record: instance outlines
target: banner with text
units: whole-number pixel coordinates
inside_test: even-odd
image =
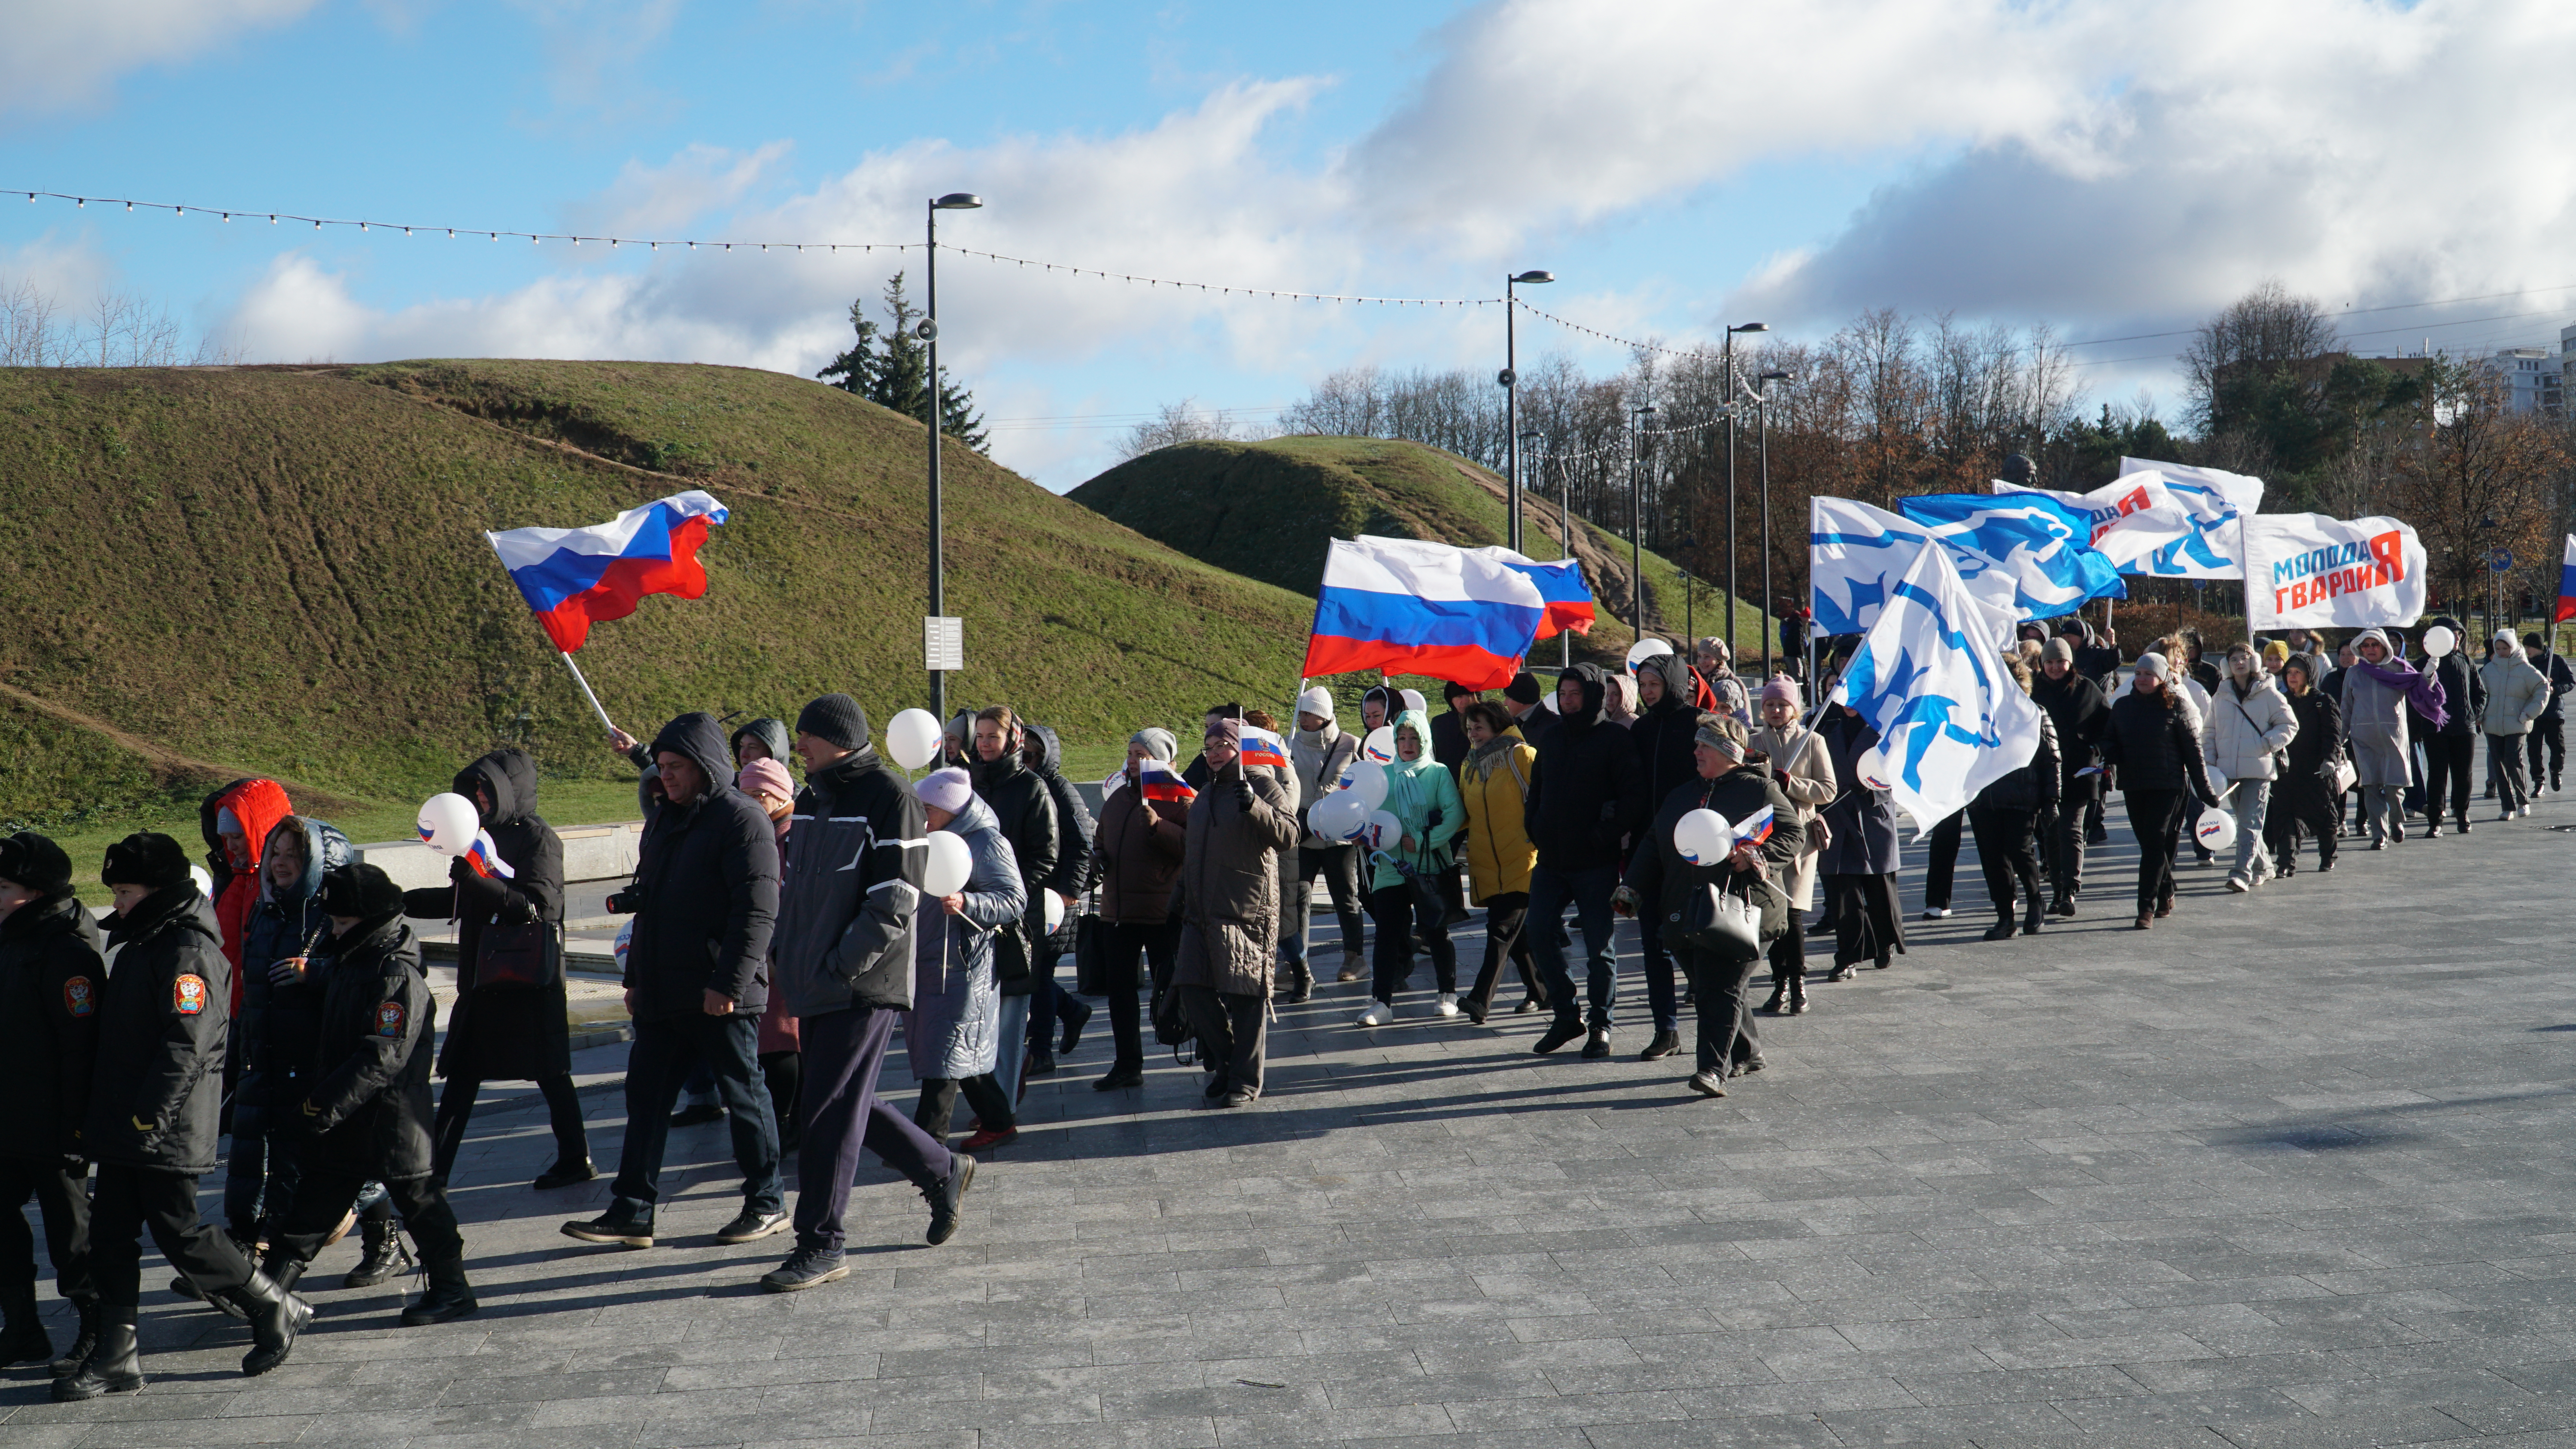
[[[2413,528],[2395,519],[2376,516],[2344,521],[2320,514],[2258,514],[2241,519],[2249,630],[2257,633],[2285,627],[2359,627],[2413,624],[2426,606],[2426,553]]]

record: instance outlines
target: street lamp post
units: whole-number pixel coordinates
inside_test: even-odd
[[[1636,420],[1632,429],[1631,470],[1632,614],[1632,630],[1638,639],[1645,638],[1642,623],[1641,497],[1640,470],[1643,430],[1657,411],[1653,404],[1630,409]]]
[[[1506,546],[1516,552],[1523,552],[1518,454],[1516,349],[1516,285],[1552,283],[1555,279],[1551,271],[1529,270],[1506,277],[1507,355],[1505,368],[1497,378],[1506,393],[1507,470],[1507,531]]]
[[[942,210],[978,209],[983,205],[978,195],[960,192],[943,195],[928,202],[926,216],[926,315],[917,332],[926,345],[926,417],[928,440],[928,597],[930,618],[944,617],[944,596],[941,473],[941,393],[938,354],[936,271],[936,214]],[[944,671],[932,666],[929,670],[931,714],[944,722],[946,718]],[[925,628],[926,654],[929,639]]]
[[[1772,566],[1771,513],[1768,482],[1767,439],[1768,408],[1771,400],[1769,384],[1776,381],[1785,383],[1794,381],[1786,371],[1773,370],[1762,373],[1758,380],[1759,406],[1760,514],[1762,568],[1762,587],[1766,608],[1777,599],[1773,591]],[[1765,679],[1773,672],[1772,640],[1777,628],[1766,627],[1763,651]]]
[[[1737,334],[1768,332],[1768,323],[1755,322],[1727,327],[1723,346],[1726,407],[1727,575],[1725,615],[1726,641],[1730,656],[1736,647],[1736,605],[1738,594],[1737,492],[1735,474],[1736,404],[1740,389],[1732,363],[1732,338]]]

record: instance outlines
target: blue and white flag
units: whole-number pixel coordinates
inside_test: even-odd
[[[1810,544],[1811,627],[1817,637],[1863,633],[1875,622],[1894,585],[1911,568],[1920,550],[1941,544],[1930,527],[1854,500],[1811,497]],[[1990,621],[2009,635],[2012,625],[2026,617],[2046,617],[2025,612],[2015,576],[1984,558],[1943,544],[1970,595],[1990,612]]]
[[[2239,512],[2230,493],[2206,482],[2176,480],[2150,469],[2128,472],[2109,485],[2081,494],[2019,486],[1998,480],[1990,485],[1996,496],[2042,496],[2089,517],[2093,524],[2092,546],[2123,574],[2174,578],[2229,579],[2244,578]]]
[[[1987,784],[2029,763],[2042,736],[2042,715],[2005,669],[2001,657],[2004,637],[1968,591],[1944,548],[1923,548],[1896,584],[1828,698],[1858,712],[1881,737],[1858,761],[1859,780],[1872,788],[1887,790],[1923,832],[1962,808]]]
[[[1897,509],[1904,517],[1925,528],[1948,548],[1964,582],[1997,572],[2012,581],[2017,620],[2037,620],[2062,616],[2095,598],[2125,599],[2128,593],[2115,566],[2091,547],[2092,521],[2090,514],[2043,495],[1935,494],[1898,498]]]

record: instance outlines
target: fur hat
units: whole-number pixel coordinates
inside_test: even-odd
[[[949,767],[934,772],[924,778],[916,788],[916,793],[925,806],[942,810],[954,815],[962,812],[972,797],[971,779],[963,768]]]
[[[366,919],[399,912],[403,906],[403,893],[379,866],[362,862],[336,867],[325,872],[318,898],[323,913],[336,918]]]
[[[137,832],[108,847],[100,880],[106,885],[132,884],[156,891],[189,881],[189,865],[184,852],[175,839],[160,833]]]
[[[71,863],[67,854],[50,838],[31,832],[20,832],[0,841],[0,877],[48,898],[59,897],[71,893]]]

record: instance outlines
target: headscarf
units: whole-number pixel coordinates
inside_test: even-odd
[[[1604,713],[1606,718],[1623,726],[1633,725],[1639,713],[1639,690],[1635,678],[1623,672],[1609,678],[1610,691],[1604,702]]]
[[[2410,707],[2439,728],[2448,723],[2446,692],[2438,679],[2405,663],[2390,644],[2387,634],[2378,628],[2364,630],[2351,642],[2355,651],[2355,668],[2385,687],[2402,691]],[[2389,651],[2386,662],[2375,664],[2360,654],[2360,645],[2375,638]]]

